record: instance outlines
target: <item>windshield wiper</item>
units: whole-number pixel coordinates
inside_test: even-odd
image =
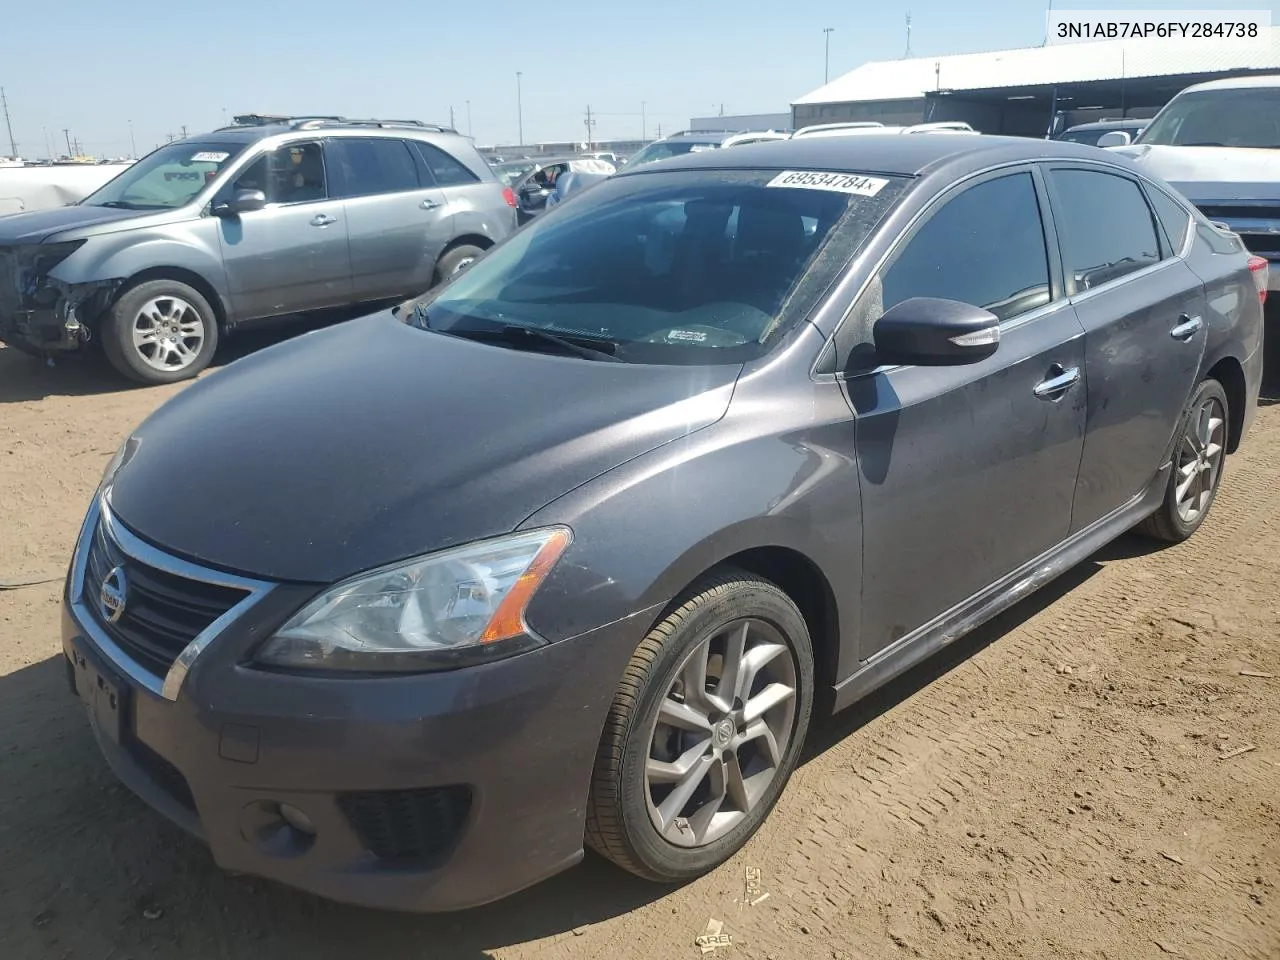
[[[92,205],[106,208],[134,210],[138,208],[133,204],[124,201],[112,200],[110,201],[105,201],[92,204]]]
[[[446,331],[438,331],[465,338],[488,339],[498,340],[514,346],[535,342],[556,347],[560,352],[594,361],[621,362],[613,353],[617,345],[611,341],[592,337],[579,338],[576,334],[573,339],[552,333],[544,329],[513,324],[508,324],[500,327],[485,329],[453,329]],[[587,339],[594,346],[588,346],[575,340]]]

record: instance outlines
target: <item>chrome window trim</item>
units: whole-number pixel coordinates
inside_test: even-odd
[[[226,628],[264,598],[275,587],[273,583],[216,571],[169,555],[142,541],[116,521],[109,508],[109,491],[94,500],[82,525],[74,554],[68,599],[78,625],[111,662],[137,684],[165,700],[176,701],[188,673],[201,654]],[[97,624],[85,598],[87,558],[100,521],[107,533],[124,554],[158,570],[190,580],[247,591],[245,598],[234,605],[191,640],[181,652],[163,679],[157,677],[134,660]]]

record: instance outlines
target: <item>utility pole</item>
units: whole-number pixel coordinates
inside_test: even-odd
[[[452,105],[450,105],[450,123],[449,125],[451,129],[456,129],[455,121],[454,116],[454,109]]]
[[[911,45],[911,26],[912,22],[911,13],[907,12],[905,16],[906,38],[906,44],[904,58],[908,59],[912,56]]]
[[[472,137],[473,135],[471,104],[470,100],[466,100],[467,121],[468,131],[468,137]]]
[[[135,138],[134,136],[133,121],[129,119],[129,129],[131,149],[131,159],[137,159],[137,151]]]
[[[188,134],[187,133],[187,125],[181,125],[181,135],[182,139],[186,139]]]
[[[73,155],[69,134],[69,130],[67,128],[63,128],[64,136],[66,143],[68,157]]]
[[[586,109],[586,115],[585,124],[587,132],[587,150],[590,151],[593,143],[593,129],[594,123],[591,112],[591,107],[588,105]]]
[[[642,132],[641,141],[643,142],[646,138],[646,102],[642,100],[642,109],[641,113],[642,119]]]
[[[524,146],[523,126],[522,115],[522,71],[516,71],[517,87],[518,130],[519,146]]]
[[[3,88],[0,88],[0,104],[3,104],[3,111],[11,149],[11,156],[16,160],[18,156],[16,141],[13,134],[7,102]]]
[[[823,28],[825,49],[824,62],[824,84],[829,82],[829,57],[830,35],[835,29],[831,27]]]

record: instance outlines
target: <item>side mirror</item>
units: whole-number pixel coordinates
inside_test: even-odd
[[[984,309],[956,301],[930,298],[912,298],[894,306],[876,321],[873,332],[877,363],[884,365],[953,366],[979,362],[995,353],[1000,340],[999,320],[995,315]]]
[[[242,189],[236,191],[232,199],[215,202],[210,209],[215,216],[225,217],[236,216],[245,212],[250,212],[263,209],[267,203],[265,193],[260,190],[246,190]]]
[[[1123,146],[1131,145],[1132,139],[1129,133],[1124,131],[1110,131],[1102,135],[1097,142],[1097,146],[1101,148]]]

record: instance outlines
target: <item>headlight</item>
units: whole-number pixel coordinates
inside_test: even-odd
[[[359,576],[333,587],[309,603],[258,649],[257,662],[278,667],[384,673],[438,670],[496,659],[545,643],[530,632],[524,620],[525,608],[572,538],[568,528],[554,526],[454,548]]]

